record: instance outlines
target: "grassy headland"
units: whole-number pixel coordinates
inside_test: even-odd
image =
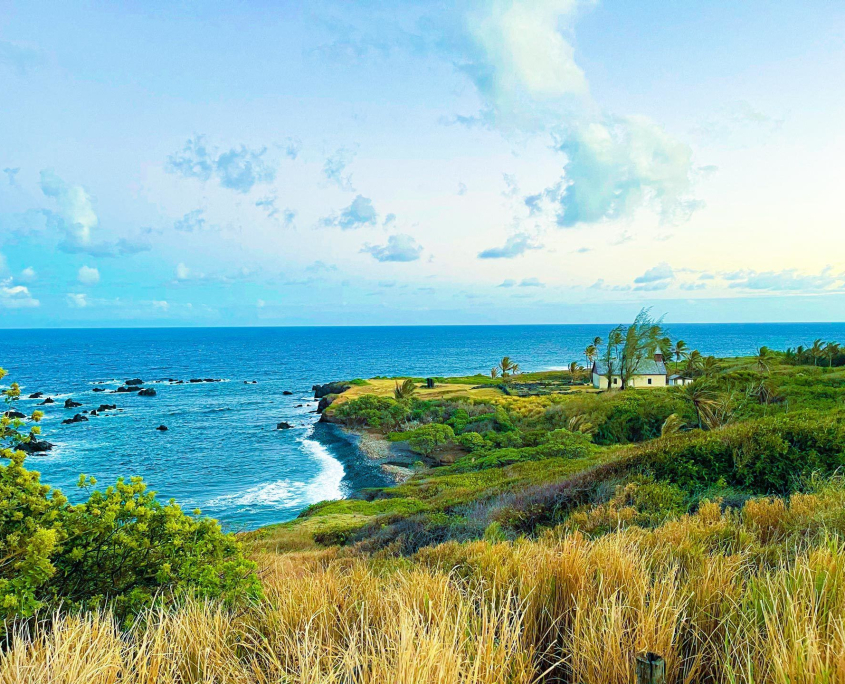
[[[845,682],[845,546],[845,359],[832,355],[823,368],[819,356],[762,351],[755,358],[701,359],[679,353],[678,367],[695,380],[685,387],[597,392],[584,385],[584,371],[435,379],[435,388],[425,388],[424,378],[380,378],[349,383],[326,404],[325,419],[418,454],[413,477],[399,485],[362,491],[357,498],[316,504],[294,521],[241,536],[242,548],[257,565],[263,593],[232,602],[181,593],[172,603],[142,609],[132,627],[122,630],[107,611],[55,612],[45,622],[22,621],[10,631],[0,665],[0,682],[341,682],[522,683],[537,682],[628,683],[634,681],[634,654],[652,650],[665,658],[668,682]]]

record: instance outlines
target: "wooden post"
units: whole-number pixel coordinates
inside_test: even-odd
[[[636,656],[636,672],[637,684],[665,684],[666,680],[665,669],[665,662],[663,658],[656,654],[648,652]]]

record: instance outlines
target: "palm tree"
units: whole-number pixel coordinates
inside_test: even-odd
[[[719,363],[715,357],[711,355],[704,358],[701,367],[701,372],[704,377],[709,378],[718,373],[720,369]]]
[[[687,351],[687,344],[682,340],[678,340],[675,344],[671,352],[675,358],[678,363],[686,355]]]
[[[584,367],[580,365],[577,361],[572,361],[569,365],[568,369],[570,374],[574,375],[580,371],[584,371]]]
[[[680,432],[685,427],[685,423],[682,418],[675,413],[673,413],[667,417],[661,428],[661,437],[666,437]]]
[[[592,345],[598,349],[601,346],[603,342],[601,337],[597,336],[593,339]]]
[[[512,363],[511,366],[511,375],[515,375],[520,373],[521,371],[520,367],[518,363]]]
[[[510,361],[510,357],[504,356],[500,362],[498,367],[501,373],[502,377],[507,377],[508,374],[512,373],[515,365],[517,365]]]
[[[808,351],[813,358],[814,362],[814,366],[816,366],[818,359],[822,356],[824,347],[821,339],[815,339],[812,346]]]
[[[828,360],[829,364],[829,368],[832,367],[832,359],[839,353],[840,349],[840,345],[834,342],[828,342],[824,348],[824,355]]]
[[[695,376],[699,373],[703,360],[702,356],[698,350],[693,350],[686,355],[685,373],[691,377]]]
[[[499,370],[498,366],[493,366],[490,370],[490,375],[493,379],[497,378],[499,374]]]
[[[770,363],[772,359],[772,352],[766,346],[761,346],[757,351],[755,358],[757,368],[761,373],[763,372],[770,373]]]
[[[405,379],[401,385],[396,380],[394,394],[395,399],[398,400],[410,399],[416,391],[416,385],[412,379]]]
[[[712,413],[717,404],[717,398],[715,393],[708,385],[701,381],[697,381],[684,386],[682,393],[682,397],[688,401],[692,405],[695,410],[699,429],[703,429],[704,424],[709,423],[712,416]]]
[[[598,349],[596,345],[592,344],[586,347],[585,352],[585,357],[588,363],[588,366],[592,367],[593,364],[598,355]]]

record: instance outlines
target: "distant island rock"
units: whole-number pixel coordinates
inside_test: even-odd
[[[73,400],[69,398],[65,401],[64,406],[64,408],[68,409],[69,408],[74,408],[82,406],[82,404],[78,402],[73,401]]]
[[[157,394],[155,390],[151,388],[147,388],[143,389],[138,392],[138,396],[151,397],[156,396],[156,393]]]
[[[76,414],[72,418],[63,420],[61,424],[71,424],[83,422],[87,422],[89,419],[84,415],[80,414]]]

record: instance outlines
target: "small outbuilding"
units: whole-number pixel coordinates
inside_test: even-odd
[[[693,378],[679,374],[674,374],[669,376],[668,381],[669,386],[681,386],[689,384],[693,382]]]

